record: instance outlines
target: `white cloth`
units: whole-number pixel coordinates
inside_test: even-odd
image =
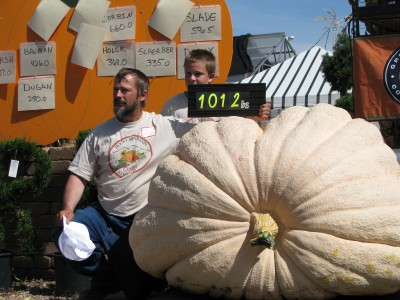
[[[83,224],[72,221],[68,224],[66,223],[66,219],[64,215],[63,220],[63,230],[59,238],[58,242],[61,253],[67,258],[71,260],[80,261],[86,259],[91,255],[95,248],[94,243],[90,239],[89,233],[87,227]]]
[[[204,117],[200,118],[194,117],[188,118],[188,99],[184,93],[180,93],[169,99],[164,105],[161,111],[161,115],[166,116],[171,116],[185,120],[188,122],[197,124],[206,121],[220,121],[221,117]]]
[[[147,204],[149,184],[160,161],[169,155],[176,153],[181,136],[195,126],[194,125],[171,117],[167,118],[153,113],[143,112],[143,116],[137,122],[123,123],[119,121],[115,117],[96,127],[88,136],[83,143],[68,169],[75,174],[89,181],[94,177],[97,187],[99,201],[104,209],[110,214],[123,217],[130,216],[137,212]]]

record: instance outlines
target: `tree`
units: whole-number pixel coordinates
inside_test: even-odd
[[[351,40],[346,33],[343,33],[338,35],[337,43],[334,45],[333,54],[332,56],[326,54],[323,59],[322,67],[326,80],[331,83],[333,89],[339,91],[341,96],[346,95],[348,90],[352,88],[353,84],[353,74],[352,61],[351,44]]]
[[[339,91],[341,98],[336,101],[336,106],[344,108],[353,115],[354,113],[353,95],[347,92],[353,88],[353,74],[351,42],[351,38],[344,31],[338,35],[336,44],[334,45],[333,54],[332,56],[327,54],[323,57],[322,66],[322,70],[327,81],[331,84],[333,89]]]
[[[322,64],[322,71],[327,81],[331,83],[333,89],[339,91],[341,96],[336,102],[335,106],[346,109],[354,117],[354,101],[353,94],[348,92],[353,86],[353,62],[351,44],[351,38],[346,33],[338,34],[337,42],[334,47],[334,51],[332,56],[326,55],[324,56]],[[380,130],[386,143],[392,148],[400,148],[400,120],[396,119],[391,120],[385,120],[379,121]]]

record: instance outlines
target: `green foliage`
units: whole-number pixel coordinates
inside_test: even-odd
[[[60,0],[70,7],[75,7],[77,4],[78,0]]]
[[[79,131],[78,135],[76,139],[75,148],[77,150],[79,150],[80,147],[87,136],[91,131],[91,129],[85,129],[87,130],[83,130]]]
[[[5,246],[5,244],[4,246],[5,236],[5,228],[3,224],[1,217],[0,220],[0,253],[2,248],[3,250]]]
[[[29,193],[32,195],[37,195],[47,186],[50,181],[51,177],[50,171],[51,167],[51,159],[36,143],[27,141],[21,138],[17,138],[13,140],[7,140],[0,142],[0,203],[4,206],[4,202],[15,201],[22,195]],[[7,177],[11,160],[19,160],[19,166],[16,178]],[[34,174],[30,177],[25,175],[30,167],[34,167]]]
[[[19,245],[24,256],[31,258],[36,258],[40,256],[44,251],[44,247],[43,243],[39,240],[38,236],[33,224],[32,219],[31,212],[25,209],[19,208],[15,208],[15,215],[17,219],[17,226],[15,232],[17,239]]]
[[[337,100],[335,106],[340,107],[346,110],[353,116],[354,116],[354,102],[353,95],[349,93]]]
[[[2,222],[5,218],[16,221],[16,229],[15,233],[20,247],[25,256],[33,259],[42,253],[43,247],[37,237],[36,231],[33,225],[30,212],[19,207],[21,200],[26,200],[28,195],[31,200],[39,195],[49,183],[51,178],[51,159],[48,154],[41,149],[36,143],[27,141],[25,139],[18,138],[11,140],[7,140],[0,142],[0,247],[4,240],[4,226]],[[8,173],[11,160],[15,160],[19,161],[18,169],[16,178],[8,177]]]
[[[342,97],[347,94],[347,91],[353,87],[353,75],[351,41],[350,37],[346,33],[338,34],[338,40],[334,48],[333,56],[325,55],[322,62],[322,70],[327,81],[331,84],[333,89],[339,91]]]

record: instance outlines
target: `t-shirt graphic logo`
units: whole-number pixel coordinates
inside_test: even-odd
[[[114,144],[111,148],[109,154],[109,162],[110,166],[113,171],[118,177],[122,177],[139,171],[146,167],[150,160],[152,156],[152,149],[150,143],[145,139],[141,137],[136,135],[132,135],[124,138]]]
[[[384,76],[383,74],[384,84],[386,89],[393,100],[400,104],[400,47],[394,51],[387,61],[384,70]]]

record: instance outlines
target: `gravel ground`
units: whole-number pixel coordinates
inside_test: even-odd
[[[0,300],[77,300],[79,295],[63,296],[56,296],[56,285],[55,281],[35,280],[29,281],[18,281],[13,283],[12,291],[0,291]],[[154,296],[149,298],[151,300],[208,300],[212,297],[189,294],[175,290],[171,290],[164,294]],[[121,291],[120,293],[109,295],[103,300],[128,300]]]
[[[78,298],[77,295],[71,296],[56,296],[55,294],[56,286],[55,281],[32,280],[30,281],[21,281],[13,282],[13,288],[9,291],[0,291],[0,300],[75,300]]]
[[[13,283],[13,287],[11,291],[0,291],[0,300],[77,300],[79,295],[63,296],[58,296],[55,294],[56,286],[55,281],[35,280],[30,281],[21,281]],[[214,298],[206,296],[187,294],[176,290],[172,290],[164,294],[151,297],[150,300],[209,300]],[[338,300],[379,300],[400,300],[400,293],[396,293],[395,295],[390,295],[378,297],[339,297]],[[105,300],[128,300],[122,293],[117,293],[106,297]]]

